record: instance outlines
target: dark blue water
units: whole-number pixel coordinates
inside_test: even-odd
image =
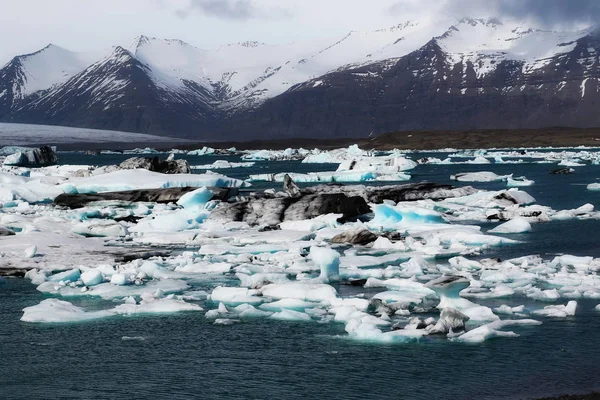
[[[11,279],[0,286],[0,399],[73,398],[118,399],[148,398],[153,399],[339,399],[520,399],[567,393],[583,393],[600,389],[600,313],[593,310],[599,301],[580,301],[576,316],[564,319],[544,319],[541,326],[514,328],[520,338],[491,340],[482,344],[468,345],[433,339],[407,345],[376,345],[344,340],[343,324],[300,323],[252,319],[233,326],[213,326],[200,312],[166,316],[124,317],[67,325],[28,324],[19,321],[24,307],[38,304],[41,296],[27,280]],[[524,189],[538,199],[538,203],[558,209],[574,208],[588,202],[598,204],[600,193],[587,191],[584,186],[600,177],[600,166],[576,167],[576,174],[564,176],[548,175],[552,165],[544,164],[482,165],[419,166],[414,172],[413,181],[427,180],[446,183],[452,173],[487,170],[502,174],[524,175],[536,181],[536,185]],[[528,254],[540,254],[549,259],[556,253],[600,256],[600,221],[590,220],[536,224],[532,233],[516,236],[525,243],[493,250],[483,255],[505,258]],[[252,168],[221,170],[228,175],[243,178],[252,173],[323,170],[322,166],[289,162],[276,163],[260,162]],[[61,154],[64,163],[115,163],[114,156],[95,157]],[[528,299],[512,298],[499,301],[480,301],[487,306],[530,304]],[[216,157],[194,157],[191,164],[210,164]],[[473,184],[485,189],[502,189],[503,183]],[[81,299],[88,306],[107,306],[99,300]],[[145,341],[123,341],[122,336],[142,336]],[[342,293],[356,288],[339,287]]]

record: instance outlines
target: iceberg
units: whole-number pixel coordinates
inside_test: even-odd
[[[168,297],[164,298],[157,298],[147,295],[142,297],[142,301],[138,304],[135,304],[135,302],[127,303],[117,306],[112,310],[115,314],[122,315],[156,314],[175,313],[185,311],[203,311],[202,307],[196,304],[190,303],[180,300]]]
[[[508,332],[499,330],[507,326],[520,325],[540,325],[542,322],[530,319],[524,319],[520,320],[507,320],[497,321],[480,326],[452,339],[458,342],[469,343],[481,343],[492,338],[505,337],[518,337],[519,335],[511,331]]]
[[[215,153],[215,149],[210,147],[205,146],[200,149],[192,150],[187,152],[188,155],[194,156],[211,155]]]
[[[56,149],[55,147],[43,146],[42,147],[22,152],[20,151],[6,157],[4,161],[4,165],[9,166],[29,166],[33,167],[38,166],[53,164],[57,162]]]
[[[182,187],[241,187],[245,186],[245,182],[214,173],[198,174],[165,174],[143,170],[121,170],[100,175],[82,178],[73,178],[67,182],[58,186],[65,192],[73,194],[80,193],[95,193],[159,188]]]
[[[259,308],[269,311],[281,311],[285,309],[298,311],[303,310],[314,307],[315,303],[297,299],[288,298],[268,303],[263,303]]]
[[[25,308],[21,320],[25,322],[54,323],[61,323],[78,322],[123,315],[155,314],[170,313],[174,313],[184,311],[201,311],[202,309],[199,305],[186,302],[169,297],[163,298],[157,298],[145,292],[139,305],[132,297],[127,298],[125,303],[108,310],[92,311],[86,311],[82,308],[76,306],[69,302],[56,299],[48,299],[44,300],[37,305]]]
[[[105,311],[87,312],[83,309],[76,306],[69,302],[52,298],[41,301],[38,305],[27,307],[23,309],[23,315],[20,321],[29,322],[54,323],[66,323],[92,320],[109,317],[114,314],[109,311]]]
[[[94,286],[99,284],[103,282],[104,278],[102,272],[97,269],[92,269],[87,271],[86,271],[81,274],[81,280],[85,286]]]
[[[283,151],[277,150],[266,150],[252,151],[248,152],[241,157],[243,160],[262,161],[271,161],[294,160],[298,160],[304,158],[308,153],[308,151],[303,149],[293,149],[289,148]]]
[[[217,286],[212,292],[209,299],[214,302],[219,302],[228,305],[232,305],[245,303],[254,304],[258,304],[262,303],[264,299],[258,296],[257,298],[258,290],[236,287],[229,287]]]
[[[456,174],[451,176],[451,179],[456,180],[462,182],[487,182],[504,181],[508,179],[512,175],[496,175],[495,173],[487,171],[483,171],[483,172],[463,173]]]
[[[432,326],[428,326],[427,330],[430,334],[434,334],[438,333],[442,334],[446,334],[451,332],[455,333],[465,329],[465,322],[469,320],[469,317],[457,310],[452,308],[445,308],[440,312],[440,317],[436,324]]]
[[[242,168],[248,168],[254,166],[256,162],[240,162],[238,163],[225,160],[218,160],[211,164],[200,165],[190,166],[191,169],[211,170],[216,169],[221,169]]]
[[[214,193],[205,187],[203,187],[190,192],[184,194],[176,203],[186,209],[195,209],[204,208],[205,204],[212,199]]]
[[[337,251],[327,248],[312,246],[310,250],[310,256],[313,261],[320,269],[320,279],[326,283],[335,282],[339,280],[339,271],[340,255]]]
[[[75,268],[76,269],[73,269],[57,273],[52,275],[47,278],[48,281],[57,282],[75,282],[79,280],[81,276],[81,273],[79,269]]]
[[[564,318],[570,316],[574,316],[577,306],[577,301],[571,300],[565,305],[552,305],[544,307],[544,309],[531,311],[533,314],[550,317],[560,318]]]
[[[497,233],[504,234],[521,233],[530,232],[532,229],[531,224],[524,218],[518,217],[511,220],[500,225],[489,231],[489,233]]]
[[[406,206],[404,205],[391,206],[386,204],[379,204],[371,206],[375,215],[373,219],[370,223],[375,226],[387,226],[395,224],[409,225],[426,223],[429,224],[447,224],[440,213],[435,211],[423,208]]]
[[[353,160],[359,158],[372,156],[370,152],[362,150],[355,144],[346,148],[336,149],[327,151],[323,151],[316,149],[314,150],[302,160],[302,163],[340,163],[347,160]]]
[[[382,173],[374,171],[338,171],[334,172],[312,172],[304,174],[300,173],[292,173],[262,174],[250,175],[249,182],[284,182],[286,174],[295,182],[310,183],[333,183],[337,182],[342,183],[375,181],[407,181],[412,177],[408,174],[400,172],[392,173]]]
[[[283,320],[288,321],[310,321],[311,318],[307,313],[286,309],[275,313],[270,316],[271,319]]]
[[[275,299],[296,299],[314,302],[330,302],[338,297],[336,290],[331,285],[320,283],[314,283],[292,282],[291,283],[275,284],[266,285],[261,290],[263,296]]]
[[[533,185],[536,181],[526,179],[525,177],[513,178],[509,176],[507,179],[507,187],[525,187]]]
[[[578,161],[580,160],[563,160],[558,163],[558,166],[573,167],[584,166],[587,165]]]

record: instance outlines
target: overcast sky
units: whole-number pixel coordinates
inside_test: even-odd
[[[600,16],[600,0],[2,0],[2,11],[0,15],[0,35],[2,42],[0,49],[0,65],[8,62],[13,56],[35,51],[51,43],[76,51],[94,51],[108,49],[115,45],[128,46],[135,36],[142,34],[164,38],[177,38],[201,48],[209,48],[224,44],[249,40],[255,40],[267,43],[282,43],[322,36],[334,37],[343,35],[352,30],[371,30],[388,27],[409,19],[433,18],[439,15],[512,18],[523,19],[551,27],[559,25],[578,26],[591,23]]]

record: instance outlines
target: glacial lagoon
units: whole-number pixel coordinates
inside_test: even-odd
[[[478,189],[481,197],[457,202],[440,201],[436,210],[453,230],[446,238],[441,230],[429,236],[425,225],[433,223],[427,201],[385,205],[387,219],[370,226],[368,220],[339,224],[333,219],[262,233],[278,242],[264,243],[256,229],[210,225],[214,233],[202,232],[203,219],[190,229],[200,231],[201,240],[185,238],[180,230],[158,233],[136,232],[139,242],[170,251],[172,256],[122,267],[120,276],[145,271],[143,285],[111,283],[111,271],[102,266],[99,285],[91,281],[87,295],[78,276],[64,277],[62,286],[50,273],[0,281],[0,365],[5,373],[0,380],[2,398],[125,398],[138,397],[167,398],[298,398],[517,399],[598,390],[600,325],[599,240],[600,218],[594,208],[600,198],[600,192],[588,189],[600,176],[596,149],[535,150],[537,157],[527,157],[523,151],[504,151],[501,161],[493,152],[411,152],[403,154],[353,154],[348,158],[400,157],[417,162],[414,168],[396,173],[410,174],[409,181],[376,180],[351,184],[386,185],[426,181]],[[411,318],[439,320],[438,297],[426,284],[439,275],[462,275],[470,282],[462,300],[448,299],[470,317],[465,326],[468,333],[487,326],[480,340],[460,341],[461,335],[431,335],[409,328]],[[259,160],[247,155],[175,155],[195,166],[208,166],[219,160],[248,165],[213,170],[241,182],[253,176],[287,173],[305,174],[337,171],[339,163],[304,163],[298,160]],[[91,215],[77,222],[45,205],[20,206],[18,201],[4,208],[0,224],[24,229],[17,236],[32,232],[31,224],[43,233],[48,227],[34,217],[63,218],[68,222],[85,224],[96,219]],[[350,229],[356,223],[373,231],[396,230],[408,237],[402,245],[381,240],[379,251],[367,246],[331,246],[331,235]],[[507,191],[507,179],[483,182],[452,180],[458,173],[489,171],[499,176],[525,177],[535,183],[511,191],[527,192],[536,202],[492,204],[499,192]],[[342,282],[316,282],[320,272],[308,249],[323,246],[340,252],[339,271]],[[60,165],[115,165],[133,155],[59,153]],[[485,218],[501,208],[514,219],[520,215],[532,225],[529,232],[502,234],[487,233],[502,223]],[[409,298],[414,303],[391,314],[361,307],[376,295],[389,304]],[[241,288],[242,278],[256,285],[252,278],[261,275],[273,285],[260,296],[252,290],[214,293],[218,287]],[[290,282],[322,284],[318,292],[292,296]],[[256,180],[243,190],[281,190],[281,182]],[[89,241],[108,240],[113,248],[132,244],[109,234]],[[495,321],[532,320],[538,323],[506,326],[490,325]],[[549,174],[561,164],[573,164],[574,174]],[[22,321],[25,308],[52,305],[30,314],[31,321]],[[388,218],[397,214],[406,218],[410,210],[415,226]],[[5,260],[16,253],[16,245],[0,246]],[[82,258],[82,272],[99,267]],[[361,277],[369,284],[351,286],[346,283]],[[105,207],[98,208],[100,219],[111,219]],[[576,300],[574,316],[564,305]],[[91,295],[105,284],[104,295]],[[228,228],[236,241],[226,241]],[[156,214],[174,211],[157,207]],[[484,157],[489,163],[469,163]],[[297,183],[303,188],[316,182]],[[407,335],[387,335],[405,330]],[[497,332],[512,332],[506,338]]]

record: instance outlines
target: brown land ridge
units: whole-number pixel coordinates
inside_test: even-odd
[[[138,143],[108,142],[64,143],[58,144],[58,150],[123,150],[150,146],[160,150],[168,151],[173,148],[189,150],[201,148],[205,146],[221,149],[234,147],[239,150],[253,150],[266,149],[279,150],[288,148],[327,149],[346,147],[355,143],[364,149],[389,150],[393,149],[414,150],[429,150],[450,148],[459,149],[511,148],[528,147],[574,147],[579,146],[600,147],[600,128],[582,128],[553,127],[537,129],[489,129],[450,131],[439,130],[431,131],[401,131],[385,133],[374,137],[362,138],[353,137],[332,139],[304,138],[269,139],[264,140],[205,142],[200,141],[194,142],[188,141],[184,143],[178,138],[164,137],[164,142],[148,143]],[[22,143],[29,147],[52,144],[54,143],[32,143]]]
[[[355,144],[364,149],[391,150],[391,149],[422,150],[451,148],[462,149],[537,147],[572,147],[579,146],[600,147],[600,128],[572,128],[554,127],[541,129],[488,129],[461,131],[402,131],[385,133],[372,138],[311,139],[283,139],[225,142],[209,142],[186,145],[176,147],[183,149],[195,149],[199,147],[206,146],[217,148],[227,148],[234,147],[239,150],[301,148],[313,148],[328,149],[344,147]]]

